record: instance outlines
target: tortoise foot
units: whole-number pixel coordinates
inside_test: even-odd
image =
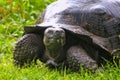
[[[113,51],[112,54],[114,57],[120,58],[120,49],[117,49]]]

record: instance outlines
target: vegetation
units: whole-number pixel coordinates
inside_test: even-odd
[[[57,69],[51,70],[44,66],[44,64],[38,61],[38,65],[36,65],[32,64],[30,67],[24,68],[20,68],[13,65],[13,57],[12,53],[15,45],[15,43],[22,35],[24,31],[23,30],[24,26],[27,25],[33,25],[37,19],[37,18],[39,15],[47,5],[56,0],[0,0],[0,80],[120,80],[120,71],[119,66],[111,66],[109,63],[106,67],[105,71],[101,72],[98,70],[97,72],[93,73],[92,73],[88,71],[80,70],[82,71],[78,73],[72,72],[67,73],[67,71],[65,70],[55,70]]]

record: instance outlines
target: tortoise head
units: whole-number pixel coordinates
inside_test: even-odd
[[[63,52],[63,47],[65,43],[65,31],[63,29],[56,27],[58,28],[52,27],[48,28],[47,28],[44,33],[44,35],[43,42],[46,48],[46,52],[45,55],[47,55],[47,64],[52,64],[53,66],[57,66],[57,65],[56,61],[57,62],[60,60],[63,53],[62,50]]]

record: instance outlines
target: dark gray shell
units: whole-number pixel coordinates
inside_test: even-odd
[[[47,7],[43,15],[38,20],[33,30],[33,28],[26,27],[25,29],[26,33],[29,32],[37,32],[38,29],[38,32],[41,32],[39,31],[48,27],[60,27],[64,29],[68,30],[74,33],[79,35],[80,38],[80,36],[84,36],[88,39],[85,41],[90,40],[95,44],[109,52],[112,53],[114,49],[120,49],[120,12],[120,0],[58,0]]]

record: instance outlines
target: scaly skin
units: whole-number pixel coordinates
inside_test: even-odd
[[[98,66],[96,61],[91,58],[88,54],[82,47],[78,46],[72,46],[67,52],[67,61],[66,59],[67,63],[66,61],[67,64],[66,64],[68,68],[73,69],[71,70],[76,71],[80,70],[81,65],[84,69],[88,69],[93,71],[97,69]]]
[[[44,47],[43,43],[41,39],[41,36],[36,34],[26,34],[21,38],[20,39],[16,44],[15,49],[13,53],[14,63],[15,65],[19,65],[22,66],[26,63],[30,64],[34,59],[36,62],[36,59],[41,57],[43,53]]]

